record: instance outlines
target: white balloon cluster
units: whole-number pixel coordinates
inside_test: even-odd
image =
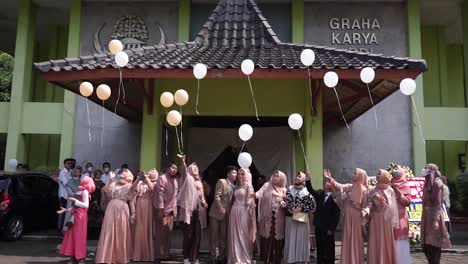
[[[187,92],[183,89],[180,89],[176,91],[174,95],[170,92],[163,92],[160,97],[160,101],[161,105],[165,108],[169,108],[174,105],[174,101],[177,105],[182,106],[187,104],[189,100],[189,96]],[[182,116],[180,112],[176,110],[171,110],[167,115],[166,119],[169,124],[169,125],[174,126],[174,127],[179,125],[180,124],[182,120]]]
[[[126,66],[127,65],[129,61],[129,57],[127,53],[123,51],[123,45],[121,41],[116,39],[109,41],[109,49],[111,53],[111,54],[115,55],[115,61],[118,66],[122,68]]]

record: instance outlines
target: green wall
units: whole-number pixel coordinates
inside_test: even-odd
[[[448,45],[446,43],[444,27],[438,26],[426,26],[422,28],[422,47],[423,57],[427,62],[429,71],[424,74],[424,99],[425,107],[465,107],[464,75],[463,46],[454,44]],[[466,142],[462,141],[451,141],[431,140],[427,142],[427,162],[438,164],[441,169],[448,178],[453,179],[460,173],[458,166],[458,154],[465,153],[466,149]],[[425,121],[434,124],[438,123],[436,116],[427,115]],[[451,129],[445,127],[433,128],[434,129]]]

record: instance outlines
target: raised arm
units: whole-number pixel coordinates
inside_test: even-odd
[[[187,170],[186,159],[186,155],[182,155],[178,154],[178,156],[181,160],[181,182],[184,183],[187,177]]]

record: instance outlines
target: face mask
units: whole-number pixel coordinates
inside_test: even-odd
[[[399,172],[399,170],[396,169],[392,170],[392,174],[391,172],[392,177],[394,177],[398,176]]]
[[[425,176],[429,173],[428,172],[427,170],[423,168],[421,171],[421,175]]]
[[[108,173],[110,170],[110,169],[106,167],[105,169],[104,167],[104,172]]]
[[[88,167],[87,170],[88,172],[92,172],[93,171],[93,167]]]

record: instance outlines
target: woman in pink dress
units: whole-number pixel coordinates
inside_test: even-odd
[[[109,180],[107,185],[102,189],[105,198],[110,200],[107,204],[104,217],[97,249],[95,263],[113,263],[124,264],[129,262],[132,254],[132,241],[130,225],[131,219],[135,218],[135,209],[133,203],[130,203],[130,211],[129,208],[129,203],[133,198],[133,192],[132,188],[133,174],[126,168],[120,175],[120,179],[115,182],[113,180]]]
[[[366,215],[365,209],[367,205],[368,195],[367,187],[368,177],[365,170],[357,168],[352,177],[352,184],[340,184],[333,179],[330,172],[327,170],[324,171],[324,176],[329,179],[333,187],[342,193],[343,197],[342,206],[345,212],[344,215],[343,234],[340,264],[360,264],[364,263],[364,240],[363,233],[366,222],[365,213]]]
[[[133,257],[133,261],[154,261],[153,231],[153,214],[152,207],[153,191],[159,174],[155,169],[151,169],[146,175],[144,171],[139,172],[138,178],[136,184],[136,198],[134,201],[136,204],[136,213],[134,225],[133,242],[134,240]]]
[[[283,172],[278,170],[271,176],[270,181],[264,184],[261,189],[257,191],[255,195],[259,199],[258,212],[258,218],[260,241],[260,253],[262,261],[267,264],[272,263],[281,263],[283,258],[283,251],[285,232],[286,182],[286,176]]]
[[[73,226],[69,227],[65,234],[60,250],[60,254],[71,257],[69,263],[73,263],[77,260],[80,263],[85,263],[85,261],[87,250],[86,244],[87,238],[87,229],[88,215],[87,211],[89,206],[89,201],[91,197],[91,193],[93,193],[95,189],[94,181],[86,175],[81,181],[76,195],[82,196],[80,200],[73,197],[68,198],[73,205],[71,212],[74,218],[74,222]]]
[[[390,173],[385,170],[379,170],[376,176],[377,182],[376,187],[369,192],[368,207],[367,205],[366,211],[369,215],[369,230],[368,253],[368,264],[396,264],[396,254],[394,244],[394,237],[393,228],[398,226],[398,213],[397,204],[394,192],[390,185],[391,181]]]
[[[251,264],[256,234],[256,219],[254,191],[251,181],[252,176],[249,169],[239,169],[239,184],[234,191],[234,202],[229,215],[228,236],[228,264]]]
[[[407,178],[405,170],[401,166],[395,165],[392,170],[392,181],[391,185],[395,193],[396,197],[399,218],[399,222],[398,227],[394,228],[395,244],[396,254],[397,260],[396,264],[411,264],[410,248],[409,237],[409,223],[408,214],[406,209],[411,203],[411,195]]]

